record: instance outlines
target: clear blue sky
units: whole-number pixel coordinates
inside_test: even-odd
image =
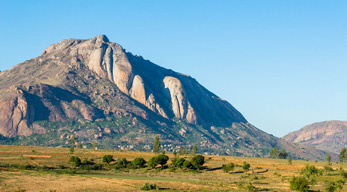
[[[111,41],[119,43],[130,52],[141,55],[157,64],[192,76],[208,89],[229,102],[241,112],[249,122],[261,129],[276,136],[280,136],[314,122],[329,120],[347,120],[347,0],[283,0],[187,1],[152,1],[146,0],[130,1],[89,1],[85,0],[61,1],[31,1],[1,0],[0,5],[0,70],[6,70],[19,63],[38,56],[46,47],[63,39],[70,38],[86,39],[105,33]]]

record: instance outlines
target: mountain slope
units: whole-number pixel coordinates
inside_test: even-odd
[[[343,147],[347,147],[347,121],[324,121],[322,122],[314,123],[306,126],[298,130],[299,131],[292,132],[282,137],[284,139],[291,142],[299,143],[305,145],[312,146],[316,148],[321,150],[330,151],[337,154],[340,152]]]
[[[297,157],[306,158],[320,158],[324,152],[291,144],[268,134],[252,126],[232,105],[210,92],[191,77],[166,69],[154,64],[149,61],[125,51],[120,45],[110,42],[104,34],[88,40],[68,39],[50,46],[38,57],[15,66],[11,69],[0,73],[0,125],[1,143],[9,144],[67,146],[72,135],[76,136],[78,142],[88,146],[94,141],[101,147],[106,148],[133,147],[149,149],[155,134],[160,134],[162,142],[167,150],[183,145],[198,144],[203,151],[235,155],[258,156],[266,156],[272,147],[279,145]]]

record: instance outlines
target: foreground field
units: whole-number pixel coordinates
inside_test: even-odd
[[[292,165],[288,165],[288,160],[222,156],[205,156],[206,162],[201,171],[193,170],[172,169],[172,168],[161,169],[158,167],[155,169],[147,168],[114,170],[112,164],[108,165],[102,162],[102,157],[106,154],[114,155],[114,159],[125,158],[130,161],[138,157],[142,157],[147,160],[154,155],[153,153],[128,151],[126,152],[107,150],[76,149],[74,154],[70,154],[68,148],[37,147],[11,146],[0,146],[0,191],[84,191],[88,192],[97,191],[141,191],[140,188],[146,183],[154,183],[158,186],[160,190],[169,191],[247,191],[244,186],[250,183],[255,186],[258,191],[291,191],[289,188],[289,181],[292,176],[298,176],[300,171],[307,164],[313,165],[318,168],[323,169],[327,163],[323,162],[305,161],[293,160]],[[75,168],[67,162],[72,155],[77,156],[82,159],[89,159],[98,164],[103,164],[102,170],[88,170]],[[337,171],[325,171],[322,176],[317,178],[317,184],[310,188],[314,191],[325,191],[325,181],[335,181],[341,177]],[[231,162],[237,165],[241,165],[245,161],[251,165],[250,171],[244,172],[240,166],[236,166],[234,170],[226,173],[221,169],[222,165]],[[341,164],[334,163],[330,166],[335,170],[339,169]],[[171,154],[167,154],[171,160],[174,156]],[[346,165],[341,166],[346,170]],[[187,155],[186,159],[192,158]],[[342,191],[347,191],[346,188]]]

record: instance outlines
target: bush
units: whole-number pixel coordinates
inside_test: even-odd
[[[73,154],[75,150],[74,151],[74,146],[72,145],[69,150],[71,155],[72,154]]]
[[[339,172],[340,176],[344,178],[347,178],[347,174],[343,168],[341,167],[340,166]]]
[[[252,184],[250,183],[247,185],[246,186],[247,191],[252,192],[253,192],[257,191],[255,186]]]
[[[122,159],[118,159],[116,164],[115,165],[115,169],[119,169],[126,168],[128,163],[129,162],[125,159],[127,158],[120,158]]]
[[[284,149],[282,150],[278,153],[277,158],[282,159],[286,159],[288,155],[288,154]]]
[[[189,169],[193,168],[193,166],[191,162],[189,161],[184,161],[183,166],[185,168]]]
[[[158,186],[154,183],[153,184],[147,183],[145,183],[141,188],[141,190],[148,190],[146,191],[151,190],[155,190],[153,189],[158,190],[159,190]]]
[[[306,178],[309,182],[309,184],[313,185],[316,184],[316,177],[322,175],[322,173],[323,171],[319,169],[315,168],[315,166],[314,165],[310,165],[306,164],[305,168],[300,171],[300,174]]]
[[[59,164],[58,169],[64,169],[67,168],[63,165],[60,165]]]
[[[76,167],[80,165],[81,163],[81,159],[75,156],[71,156],[69,160],[69,163],[71,163]]]
[[[204,159],[204,156],[201,155],[197,155],[193,157],[191,161],[192,165],[198,169],[198,171],[205,162]]]
[[[161,166],[162,169],[163,167],[167,162],[169,159],[169,157],[168,156],[163,154],[160,154],[157,156],[158,164],[162,165]]]
[[[222,165],[222,169],[224,173],[226,173],[230,171],[234,170],[235,165],[231,162],[232,163],[224,164]]]
[[[331,181],[328,181],[324,182],[326,183],[326,191],[329,192],[333,192],[337,191],[338,188],[340,192],[343,188],[343,186],[345,182],[343,180],[339,180],[335,182]]]
[[[324,166],[325,171],[333,171],[335,170],[331,167],[327,165]]]
[[[135,158],[132,163],[133,163],[133,164],[136,168],[140,168],[144,167],[144,166],[146,162],[142,157],[138,158]]]
[[[250,167],[251,167],[249,163],[245,162],[243,162],[242,169],[247,172],[248,170],[249,172]]]
[[[155,168],[159,163],[159,161],[156,155],[155,157],[151,157],[148,161],[148,166],[152,168]]]
[[[185,161],[185,159],[183,158],[179,158],[175,160],[174,165],[179,168],[182,168]]]
[[[309,188],[309,185],[310,183],[305,177],[301,176],[297,177],[293,176],[290,180],[289,182],[290,184],[290,189],[302,192],[308,192]]]
[[[104,155],[102,159],[102,161],[108,164],[110,164],[110,162],[114,161],[113,156],[111,155]]]

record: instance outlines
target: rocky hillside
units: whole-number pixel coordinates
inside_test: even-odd
[[[288,141],[298,143],[305,145],[312,146],[319,149],[332,152],[338,154],[343,147],[347,147],[347,121],[324,121],[322,122],[314,123],[306,126],[302,128],[297,131],[289,133],[282,138]]]
[[[104,148],[127,148],[150,149],[155,134],[160,134],[162,142],[167,150],[183,145],[199,144],[201,150],[223,154],[255,156],[266,156],[271,148],[277,145],[290,151],[295,156],[305,158],[314,158],[321,157],[324,152],[291,144],[261,131],[250,124],[246,120],[234,107],[205,88],[190,76],[178,73],[161,67],[139,56],[135,56],[125,50],[118,44],[110,42],[106,36],[101,35],[88,40],[72,39],[63,40],[59,43],[51,45],[39,56],[15,66],[11,69],[0,73],[0,143],[7,144],[64,146],[69,146],[69,141],[73,134],[78,142],[88,147],[93,142]]]

